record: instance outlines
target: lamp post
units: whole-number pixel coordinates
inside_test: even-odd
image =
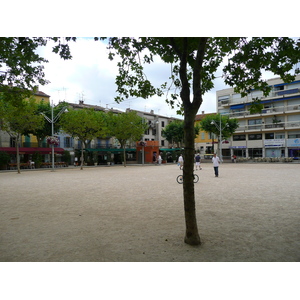
[[[53,101],[52,100],[51,107],[51,119],[43,113],[41,113],[48,122],[51,123],[51,132],[52,138],[54,135],[54,122],[55,124],[63,112],[67,112],[67,108],[66,106],[61,109],[58,114],[54,117],[53,105]],[[52,171],[54,171],[54,143],[51,144],[52,150]]]
[[[223,161],[222,156],[222,130],[226,127],[228,126],[227,122],[223,128],[222,129],[221,115],[220,113],[220,117],[219,125],[213,120],[212,120],[211,124],[216,126],[220,133],[219,138],[219,147],[220,155],[220,159],[221,163]]]

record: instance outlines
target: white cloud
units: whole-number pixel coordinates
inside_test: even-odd
[[[153,97],[150,99],[129,99],[119,104],[114,101],[116,94],[116,87],[115,80],[118,70],[116,61],[110,61],[108,58],[108,51],[104,42],[94,41],[94,39],[81,38],[74,42],[70,42],[70,47],[72,56],[72,60],[64,60],[60,58],[58,54],[52,53],[51,43],[38,52],[49,60],[49,63],[45,65],[45,76],[51,83],[39,89],[50,95],[55,104],[62,100],[74,103],[78,103],[82,99],[88,104],[100,105],[100,106],[119,109],[124,111],[129,107],[133,109],[150,112],[151,109],[157,114],[175,117],[181,117],[176,114],[176,109],[171,109],[169,105],[165,102],[165,96],[161,97]],[[170,66],[157,59],[154,64],[146,65],[145,72],[148,78],[158,86],[169,79],[171,72]],[[217,78],[215,82],[215,88],[203,96],[203,102],[198,113],[204,111],[207,113],[216,112],[216,101],[215,90],[226,88],[222,78]],[[216,73],[217,77],[222,75],[220,70],[220,74]]]

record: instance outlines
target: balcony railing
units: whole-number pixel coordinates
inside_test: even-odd
[[[236,133],[237,132],[243,131],[241,132],[248,131],[260,131],[272,129],[279,129],[281,130],[293,128],[300,128],[300,121],[292,121],[290,122],[285,122],[271,123],[261,124],[249,125],[241,126],[236,129]]]
[[[285,95],[299,94],[300,93],[300,89],[298,88],[294,88],[296,89],[285,90],[275,91],[269,92],[271,93],[267,96],[266,97],[261,93],[262,94],[257,96],[257,97],[264,101],[267,100],[272,100],[272,98],[276,98],[280,97],[284,100]],[[255,96],[253,96],[250,94],[243,98],[235,99],[234,98],[234,102],[231,94],[228,99],[219,100],[218,102],[218,106],[225,106],[238,104],[243,103],[250,103]]]
[[[280,106],[271,108],[266,108],[261,111],[261,113],[253,114],[251,114],[249,110],[239,111],[238,112],[234,111],[233,111],[228,114],[223,114],[226,115],[227,115],[232,118],[240,118],[247,117],[253,115],[265,115],[270,114],[272,115],[277,114],[290,113],[294,113],[298,111],[300,112],[300,104],[295,104],[297,105]]]

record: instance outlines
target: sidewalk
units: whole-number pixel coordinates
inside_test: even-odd
[[[5,262],[37,261],[41,262],[65,261],[106,262],[119,261],[158,262],[185,261],[189,262],[214,261],[300,261],[299,250],[300,246],[299,185],[299,164],[226,164],[220,165],[220,178],[214,178],[212,164],[202,164],[202,170],[196,172],[201,179],[195,185],[197,220],[202,246],[193,247],[184,243],[185,227],[182,186],[176,182],[176,178],[181,172],[176,164],[171,164],[153,167],[129,165],[125,168],[119,165],[108,167],[85,167],[81,171],[79,167],[57,168],[54,173],[50,169],[22,170],[20,175],[15,171],[0,172],[0,261]]]

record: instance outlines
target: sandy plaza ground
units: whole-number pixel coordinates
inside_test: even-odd
[[[195,171],[201,179],[195,185],[197,219],[202,246],[191,246],[184,243],[185,228],[182,185],[176,182],[176,178],[181,172],[176,164],[157,166],[124,166],[87,167],[82,170],[73,167],[57,169],[53,173],[50,169],[24,170],[20,175],[15,171],[0,171],[0,266],[1,294],[6,300],[25,299],[39,300],[68,299],[126,299],[139,300],[195,298],[195,294],[209,300],[298,299],[299,248],[300,244],[299,185],[300,164],[294,163],[221,164],[219,177],[215,179],[212,163],[202,163],[202,171]]]
[[[57,169],[53,173],[49,169],[37,170],[22,170],[20,175],[13,171],[0,171],[0,262],[7,262],[300,262],[300,215],[299,184],[300,164],[292,163],[262,163],[242,164],[225,163],[220,166],[220,176],[215,179],[212,164],[203,162],[201,171],[196,171],[200,178],[199,182],[195,184],[197,219],[202,245],[194,247],[183,243],[185,230],[182,185],[176,182],[176,178],[181,172],[176,164],[157,166],[137,165],[133,166],[87,167],[82,170],[73,167]]]

